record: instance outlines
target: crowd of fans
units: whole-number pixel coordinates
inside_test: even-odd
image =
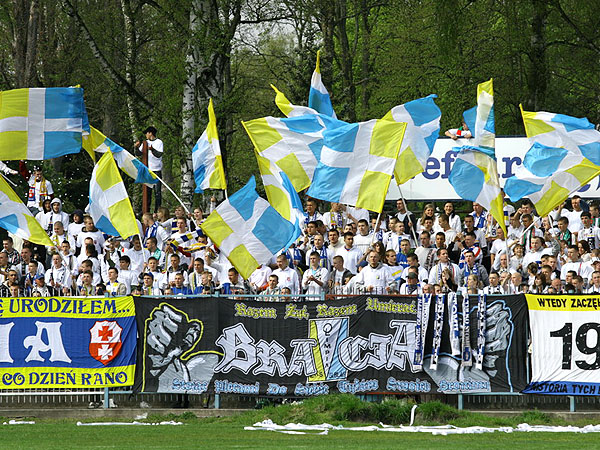
[[[62,210],[62,200],[53,197],[52,186],[38,169],[29,178],[28,205],[53,242],[53,246],[38,245],[9,234],[0,253],[0,295],[4,297],[92,295],[117,296],[131,294],[154,295],[243,294],[261,295],[264,301],[283,301],[296,298],[300,294],[312,296],[370,293],[411,295],[426,293],[460,292],[464,294],[561,293],[600,293],[600,215],[597,203],[586,204],[576,195],[570,201],[570,210],[563,204],[546,217],[536,217],[531,202],[525,199],[515,208],[508,203],[505,207],[507,236],[491,216],[477,202],[463,220],[455,213],[453,202],[446,202],[442,210],[436,211],[433,204],[427,204],[418,216],[407,210],[404,201],[398,200],[394,214],[371,218],[368,211],[333,203],[329,211],[320,213],[318,200],[308,199],[305,204],[306,218],[302,224],[303,234],[294,245],[257,269],[247,280],[243,279],[223,254],[203,234],[191,240],[181,238],[199,227],[204,218],[202,209],[196,208],[189,218],[182,207],[175,208],[173,217],[165,207],[160,207],[155,214],[145,213],[139,225],[140,235],[126,240],[105,235],[95,227],[94,220],[79,209],[68,214]]]

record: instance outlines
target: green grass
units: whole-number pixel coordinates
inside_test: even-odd
[[[120,448],[134,449],[195,448],[224,449],[237,448],[252,449],[256,448],[345,449],[381,449],[405,447],[416,449],[444,446],[460,446],[471,449],[496,449],[525,445],[531,448],[558,448],[571,449],[576,445],[577,449],[598,448],[599,436],[594,434],[552,433],[500,433],[476,435],[436,436],[418,433],[330,431],[328,435],[288,435],[265,431],[246,431],[242,428],[268,418],[279,424],[298,422],[309,424],[329,423],[334,425],[341,424],[346,426],[382,423],[391,424],[409,424],[411,403],[395,400],[378,403],[364,402],[351,395],[331,395],[278,406],[269,406],[234,416],[220,418],[198,419],[189,411],[182,414],[165,416],[149,415],[145,422],[172,420],[184,422],[182,426],[112,426],[78,427],[75,420],[37,420],[35,425],[0,426],[1,449],[24,448]],[[459,410],[438,402],[419,404],[415,425],[453,424],[459,426],[515,426],[520,423],[564,425],[565,422],[538,411],[527,411],[512,418],[499,418]],[[103,421],[124,421],[128,420],[103,419]],[[99,422],[95,419],[87,422]]]
[[[440,448],[438,446],[459,445],[474,449],[495,449],[526,445],[530,448],[543,448],[572,449],[576,443],[577,449],[598,448],[598,436],[590,434],[584,435],[548,433],[525,433],[448,436],[433,436],[426,434],[371,432],[332,431],[327,435],[288,435],[264,431],[244,431],[240,425],[221,423],[209,423],[200,420],[180,426],[142,427],[129,426],[91,427],[77,427],[74,422],[45,422],[34,425],[4,426],[0,431],[3,449],[22,448],[43,448],[54,449],[77,448],[159,449],[178,448],[259,449],[266,448],[335,449]]]

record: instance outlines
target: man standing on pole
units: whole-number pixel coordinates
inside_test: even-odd
[[[162,177],[162,171],[163,141],[157,138],[157,128],[150,126],[144,130],[146,138],[143,144],[138,141],[135,144],[136,154],[144,156],[144,144],[147,144],[147,161],[142,161],[147,163],[148,168],[160,178]],[[154,211],[156,212],[161,205],[162,198],[161,191],[162,187],[160,182],[150,188],[150,189],[155,190],[155,202]],[[151,191],[147,198],[147,203],[142,205],[143,212],[149,212],[151,201]],[[149,189],[145,185],[143,189]]]

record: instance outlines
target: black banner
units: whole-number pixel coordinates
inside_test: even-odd
[[[358,393],[369,392],[414,393],[517,392],[526,385],[526,348],[527,308],[523,296],[489,297],[478,321],[478,300],[476,296],[469,299],[468,346],[472,354],[470,368],[463,363],[455,341],[451,344],[450,329],[453,324],[458,338],[464,336],[461,300],[457,301],[457,312],[453,314],[446,297],[441,303],[433,297],[428,301],[418,301],[416,297],[360,296],[332,301],[287,303],[202,298],[181,300],[136,298],[136,315],[140,332],[135,390],[149,392],[223,393],[303,397],[338,392]],[[425,337],[423,345],[419,344],[421,332]]]

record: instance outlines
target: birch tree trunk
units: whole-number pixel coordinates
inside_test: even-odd
[[[136,70],[138,62],[137,37],[135,18],[130,0],[120,0],[121,8],[124,20],[125,28],[125,41],[126,45],[125,66],[125,79],[130,86],[135,90],[137,81]],[[126,91],[126,98],[127,108],[132,140],[135,142],[138,137],[137,132],[140,125],[139,113],[135,99],[131,91]]]
[[[35,84],[36,76],[35,65],[37,61],[37,43],[40,17],[39,4],[39,0],[15,0],[13,3],[13,9],[14,23],[12,29],[13,33],[12,40],[16,85],[17,88],[24,88],[31,87]]]
[[[200,1],[194,0],[191,5],[189,17],[190,37],[186,58],[186,66],[187,78],[184,85],[183,92],[182,117],[182,148],[180,154],[180,164],[181,176],[180,195],[182,200],[188,209],[191,209],[194,186],[192,158],[191,151],[194,145],[195,127],[195,121],[194,108],[196,104],[196,89],[198,77],[198,71],[196,41],[199,28],[199,19],[197,16],[200,6]]]

